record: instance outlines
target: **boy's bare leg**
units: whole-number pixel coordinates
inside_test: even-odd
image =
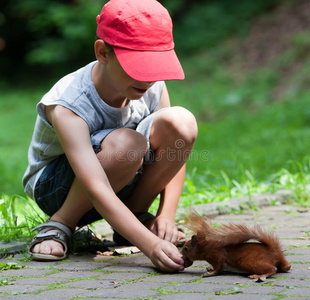
[[[134,212],[146,212],[158,194],[161,194],[161,201],[157,216],[166,217],[174,220],[178,202],[182,192],[185,174],[185,163],[190,154],[197,135],[197,126],[195,118],[190,112],[183,108],[179,107],[171,107],[157,113],[152,128],[150,136],[150,142],[151,148],[155,153],[155,160],[154,164],[144,166],[143,173],[133,193],[125,204]],[[164,238],[156,232],[159,237]]]
[[[102,151],[97,154],[97,156],[109,179],[110,184],[115,192],[119,191],[135,176],[136,172],[141,166],[143,161],[143,157],[147,146],[146,139],[140,134],[132,130],[123,128],[111,132],[102,143]],[[82,187],[76,178],[63,205],[51,218],[51,220],[62,223],[74,229],[81,218],[81,217],[93,207],[91,202],[86,195]],[[45,254],[51,254],[57,256],[63,256],[63,248],[61,244],[53,240],[46,240],[34,246],[31,252]],[[129,161],[126,155],[130,149],[131,153],[134,148],[137,155],[137,160],[132,159],[132,154]]]

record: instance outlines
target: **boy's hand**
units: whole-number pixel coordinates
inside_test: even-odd
[[[150,229],[152,232],[160,238],[164,240],[168,241],[174,244],[175,245],[177,245],[180,240],[185,238],[186,237],[184,233],[178,230],[176,226],[175,225],[174,221],[172,221],[168,218],[163,216],[157,216],[154,221]]]
[[[176,246],[169,242],[164,240],[158,240],[160,241],[155,244],[155,246],[151,251],[149,257],[155,266],[159,268],[161,270],[165,272],[170,272],[168,273],[182,271],[184,270],[184,262]]]

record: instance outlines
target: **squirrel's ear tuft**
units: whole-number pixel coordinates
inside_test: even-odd
[[[197,240],[197,235],[193,235],[191,239],[192,246],[195,246],[197,244],[198,238]]]

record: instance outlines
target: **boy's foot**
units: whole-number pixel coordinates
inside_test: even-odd
[[[31,252],[36,255],[36,254],[51,255],[59,257],[63,257],[64,253],[64,248],[61,243],[58,242],[52,239],[50,240],[44,240],[41,242],[37,244],[32,248]],[[62,233],[59,231],[53,230],[47,232],[57,232]]]
[[[38,229],[42,228],[39,233],[35,235],[31,243],[30,243],[28,252],[33,260],[38,260],[48,261],[53,260],[61,260],[66,258],[67,254],[67,243],[73,232],[73,230],[67,226],[58,222],[48,220],[47,222],[42,224],[35,227],[32,231]]]

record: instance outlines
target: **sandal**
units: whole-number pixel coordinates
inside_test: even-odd
[[[113,241],[120,246],[132,246],[132,243],[130,242],[114,230],[113,237]],[[152,213],[145,212],[143,213],[135,213],[135,215],[142,224],[145,225],[150,221],[155,219],[154,215],[150,214]]]
[[[67,256],[67,251],[68,247],[67,246],[68,239],[72,236],[74,230],[65,225],[55,221],[47,220],[46,222],[35,227],[30,231],[33,231],[42,228],[39,233],[34,236],[28,248],[28,252],[33,260],[46,261],[56,261],[65,259]],[[57,256],[50,254],[33,253],[31,251],[36,244],[40,243],[45,240],[54,240],[62,244],[63,248],[64,248],[64,252],[63,256]],[[51,231],[53,232],[47,232],[51,230],[58,230],[62,232]]]

